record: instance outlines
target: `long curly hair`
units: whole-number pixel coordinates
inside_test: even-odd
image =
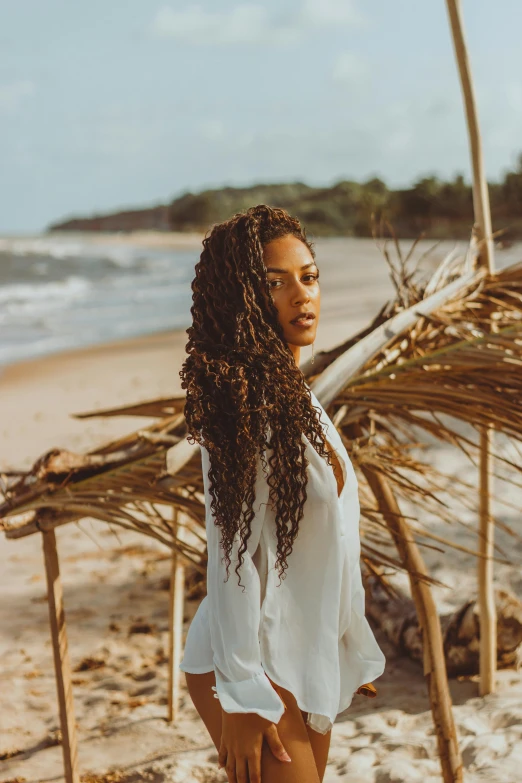
[[[269,501],[275,512],[277,536],[277,557],[275,565],[282,580],[297,535],[306,499],[307,471],[303,433],[318,453],[331,465],[331,458],[319,419],[319,409],[314,406],[309,389],[286,341],[270,291],[263,255],[264,246],[274,240],[290,234],[300,239],[315,257],[314,249],[299,221],[284,210],[262,204],[235,215],[207,231],[192,285],[192,326],[188,328],[187,356],[181,371],[182,388],[186,389],[185,414],[189,442],[203,444],[209,451],[209,490],[214,521],[220,528],[228,581],[234,538],[239,534],[238,563],[235,570],[241,584],[239,571],[251,532],[257,471],[260,457],[266,471],[265,449],[271,450],[267,480],[270,488]]]

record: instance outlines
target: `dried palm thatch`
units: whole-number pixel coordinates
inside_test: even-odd
[[[204,573],[204,505],[202,501],[202,482],[199,447],[188,444],[183,413],[167,416],[151,426],[83,455],[59,449],[51,449],[39,459],[30,470],[4,491],[6,499],[1,508],[2,517],[22,516],[22,525],[9,526],[7,536],[14,538],[30,534],[36,530],[47,530],[76,519],[90,517],[128,529],[136,530],[170,547],[181,548],[180,554],[198,570]],[[201,546],[174,539],[169,506],[185,512],[191,523],[192,531]],[[177,444],[175,476],[165,471],[165,452]]]

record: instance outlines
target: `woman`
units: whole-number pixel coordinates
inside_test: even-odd
[[[341,438],[299,369],[301,346],[313,345],[320,314],[319,273],[312,244],[298,221],[284,211],[260,204],[214,227],[204,241],[193,284],[192,326],[188,329],[187,358],[180,373],[186,393],[185,413],[190,440],[201,445],[208,550],[207,593],[191,623],[180,668],[185,671],[189,693],[218,751],[218,764],[225,767],[229,783],[314,783],[323,780],[334,717],[349,706],[354,693],[365,684],[368,695],[376,695],[370,681],[383,673],[385,660],[364,615],[364,592],[360,573],[359,508],[356,476]]]

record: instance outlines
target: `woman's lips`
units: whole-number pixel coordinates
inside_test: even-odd
[[[290,321],[291,325],[301,329],[306,329],[311,327],[315,320],[315,316],[313,317],[308,317],[301,319],[298,321]]]

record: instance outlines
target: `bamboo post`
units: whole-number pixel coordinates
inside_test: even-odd
[[[80,777],[78,767],[77,741],[72,690],[72,681],[68,650],[68,645],[63,600],[63,594],[59,568],[55,531],[53,529],[42,532],[42,537],[47,586],[47,592],[53,653],[58,697],[65,777],[66,783],[80,783]]]
[[[442,634],[439,617],[429,584],[418,578],[429,573],[409,527],[402,516],[396,499],[386,478],[367,467],[362,466],[362,471],[377,501],[380,510],[393,538],[402,561],[409,573],[410,587],[422,633],[423,655],[423,669],[426,680],[438,745],[438,749],[444,783],[461,783],[463,779],[462,763],[452,711],[452,704],[446,669]]]
[[[470,147],[473,181],[473,202],[477,232],[479,265],[487,267],[491,274],[494,270],[494,259],[491,215],[487,182],[485,174],[481,138],[472,77],[467,47],[464,35],[460,0],[446,0],[450,22],[456,59],[459,71],[461,86],[464,102]]]
[[[494,596],[492,560],[494,533],[494,525],[491,519],[491,487],[493,428],[484,426],[480,433],[480,449],[479,550],[481,554],[478,563],[478,574],[480,630],[480,696],[495,692],[497,622]],[[494,274],[494,259],[491,215],[487,182],[484,167],[481,137],[470,65],[464,34],[460,0],[446,0],[465,108],[470,148],[473,179],[473,202],[478,245],[478,265],[486,268],[490,274]]]
[[[478,592],[480,635],[479,660],[479,694],[483,696],[496,691],[497,645],[497,621],[493,579],[494,526],[490,508],[491,500],[492,462],[493,428],[485,426],[480,431],[480,484],[479,511],[480,529],[479,550],[482,556],[478,562]]]
[[[184,605],[185,577],[185,565],[175,548],[172,552],[169,604],[169,646],[168,663],[169,667],[168,688],[168,707],[167,722],[175,722],[178,716],[180,695],[180,672],[179,665],[181,661]],[[182,541],[184,537],[184,527],[178,526],[178,517],[181,512],[177,509],[173,509],[174,535],[174,540]]]

